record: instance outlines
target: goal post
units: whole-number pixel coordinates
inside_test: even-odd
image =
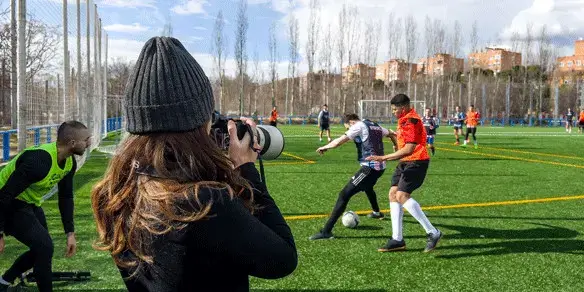
[[[392,117],[391,105],[390,100],[361,100],[358,102],[359,114],[360,119],[368,119],[380,123],[391,123]],[[410,104],[416,111],[419,115],[423,115],[426,105],[425,101],[411,101]]]

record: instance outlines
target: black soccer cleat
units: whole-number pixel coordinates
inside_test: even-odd
[[[321,231],[315,234],[310,237],[309,236],[309,240],[313,240],[328,239],[333,239],[334,237],[332,233],[330,232],[323,232]]]
[[[381,212],[372,212],[366,216],[369,218],[376,219],[382,219],[384,218],[384,214]]]
[[[401,251],[406,249],[406,247],[405,240],[402,239],[401,241],[393,240],[395,239],[391,238],[390,239],[387,243],[387,244],[379,248],[378,247],[378,252],[386,252]]]
[[[427,234],[427,244],[425,250],[424,248],[424,252],[429,252],[433,251],[436,247],[438,243],[442,236],[442,234],[440,230],[438,230],[438,231],[436,234],[432,233]]]

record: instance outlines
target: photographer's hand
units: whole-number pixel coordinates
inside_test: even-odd
[[[234,121],[229,120],[228,125],[228,130],[230,137],[230,144],[228,152],[230,158],[234,164],[234,167],[237,168],[242,165],[249,162],[255,162],[258,156],[258,152],[253,150],[255,149],[257,150],[261,149],[254,136],[254,149],[249,148],[251,136],[250,138],[249,132],[245,134],[242,140],[239,140],[237,134],[237,127]],[[245,118],[241,118],[241,121],[250,126],[254,132],[257,131],[255,123],[250,119]]]

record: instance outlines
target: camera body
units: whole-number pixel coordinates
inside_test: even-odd
[[[215,111],[213,115],[211,130],[211,136],[222,150],[227,151],[229,147],[231,137],[229,136],[227,124],[229,120],[233,120],[236,124],[237,130],[237,138],[241,141],[247,132],[251,137],[255,137],[262,150],[259,152],[263,160],[275,160],[280,156],[284,149],[285,142],[282,133],[276,127],[270,126],[258,125],[256,130],[252,129],[252,127],[244,123],[240,120],[227,118]],[[249,147],[253,149],[253,139],[250,139],[250,143]]]

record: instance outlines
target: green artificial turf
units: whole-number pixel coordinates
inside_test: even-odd
[[[266,178],[269,189],[285,216],[295,218],[288,221],[294,233],[299,254],[299,266],[291,276],[277,280],[250,279],[253,291],[561,291],[584,291],[581,273],[584,262],[584,220],[582,200],[570,197],[584,194],[582,179],[584,175],[584,135],[568,134],[561,127],[545,128],[512,127],[502,128],[478,127],[479,149],[454,146],[450,127],[442,126],[436,138],[437,151],[431,162],[425,184],[412,195],[426,210],[427,217],[445,234],[438,247],[433,253],[424,254],[425,238],[424,230],[406,211],[404,217],[404,235],[407,245],[407,251],[395,253],[379,253],[375,250],[391,236],[391,220],[373,220],[360,215],[361,223],[357,229],[348,229],[338,223],[333,231],[336,239],[312,242],[307,239],[322,227],[327,218],[311,218],[310,215],[329,214],[340,190],[358,168],[354,143],[348,144],[319,156],[314,150],[325,143],[318,140],[316,126],[280,126],[286,137],[286,150],[279,160],[265,162]],[[99,180],[107,165],[107,155],[95,153],[75,177],[78,254],[72,259],[64,259],[65,243],[56,200],[49,201],[44,206],[55,245],[54,271],[89,270],[94,278],[89,282],[56,284],[57,290],[124,291],[123,283],[109,256],[105,253],[93,250],[91,244],[96,236],[89,197],[92,186]],[[382,209],[389,209],[387,195],[395,162],[389,162],[387,170],[375,188]],[[8,237],[5,254],[0,255],[0,271],[4,271],[26,247]],[[369,212],[370,207],[364,194],[357,194],[349,204],[348,210]],[[335,138],[343,133],[343,127],[336,126],[331,129]],[[560,197],[568,199],[534,202],[529,200]],[[485,206],[489,202],[510,202],[497,205]],[[524,200],[521,205],[509,203],[518,200]]]

